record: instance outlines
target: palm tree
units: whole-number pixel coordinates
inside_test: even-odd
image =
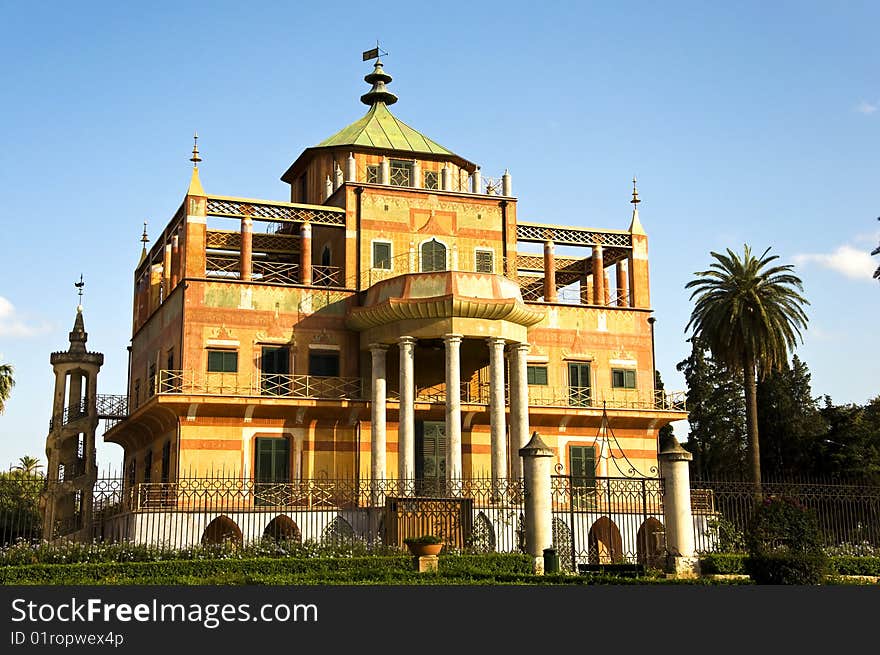
[[[11,394],[11,390],[15,383],[13,376],[14,369],[10,364],[0,364],[0,414],[2,414],[5,408],[5,403]]]
[[[39,459],[31,456],[26,455],[19,458],[19,464],[15,466],[15,470],[19,471],[26,476],[33,476],[39,474],[39,469],[43,467]]]
[[[746,404],[746,418],[752,479],[759,494],[761,481],[759,440],[757,416],[757,389],[756,377],[778,369],[787,362],[789,351],[795,347],[808,320],[802,306],[810,304],[799,292],[803,291],[802,280],[792,273],[792,265],[770,265],[778,256],[768,256],[769,248],[758,258],[754,257],[749,246],[745,245],[742,259],[728,248],[726,254],[710,253],[715,260],[708,270],[695,273],[697,278],[686,284],[686,289],[694,289],[690,297],[696,300],[686,331],[693,327],[695,337],[708,347],[713,357],[735,370],[742,370]]]

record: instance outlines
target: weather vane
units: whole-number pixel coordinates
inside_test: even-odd
[[[197,132],[194,132],[193,141],[194,139],[194,144],[192,153],[192,157],[189,159],[194,163],[194,168],[198,168],[198,163],[202,160],[199,154],[198,147],[197,143],[199,138]]]
[[[75,282],[74,285],[77,289],[78,297],[79,295],[79,300],[78,305],[82,305],[83,288],[84,286],[83,275],[81,274],[79,282]]]
[[[363,52],[362,55],[363,61],[367,61],[371,59],[377,59],[381,55],[387,55],[390,54],[380,49],[379,45],[379,41],[377,39],[377,46],[374,48]]]

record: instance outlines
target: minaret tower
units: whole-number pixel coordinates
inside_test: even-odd
[[[97,409],[97,375],[103,363],[104,354],[86,351],[87,334],[84,327],[82,300],[82,276],[76,285],[80,298],[73,327],[69,335],[69,347],[67,351],[51,353],[50,359],[55,375],[55,385],[52,415],[46,446],[47,462],[47,489],[45,494],[43,537],[46,541],[63,538],[80,541],[90,539],[92,519],[93,490],[97,477],[95,436],[99,420]]]

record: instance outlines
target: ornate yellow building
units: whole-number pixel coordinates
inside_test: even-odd
[[[123,446],[126,483],[170,482],[190,476],[222,475],[262,483],[323,479],[412,481],[412,492],[437,488],[433,483],[483,477],[499,480],[522,476],[520,449],[534,429],[554,451],[559,471],[585,477],[656,471],[658,430],[686,416],[682,397],[655,391],[647,237],[639,219],[637,190],[628,230],[549,225],[519,220],[510,175],[483,181],[479,167],[401,122],[388,108],[398,100],[385,86],[392,80],[379,60],[365,79],[372,88],[360,98],[370,108],[362,118],[300,155],[280,178],[291,186],[289,203],[207,194],[200,183],[198,149],[194,146],[192,178],[183,203],[136,265],[127,417],[105,433],[106,440]],[[577,256],[555,254],[557,245],[581,250]]]

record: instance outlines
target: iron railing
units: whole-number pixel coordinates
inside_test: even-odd
[[[826,545],[850,549],[855,552],[864,547],[880,548],[880,485],[866,484],[862,481],[850,482],[843,481],[834,483],[788,482],[761,482],[761,493],[764,498],[775,496],[792,499],[815,514]],[[744,536],[755,509],[755,487],[752,482],[694,480],[691,484],[693,493],[701,494],[705,500],[699,508],[694,507],[695,546],[699,552],[743,551],[745,547]]]
[[[339,543],[400,544],[404,536],[437,531],[457,546],[485,551],[511,552],[524,548],[523,482],[518,479],[415,479],[407,480],[307,479],[284,482],[260,482],[233,476],[185,477],[173,482],[138,482],[112,476],[98,478],[92,493],[73,490],[68,483],[12,472],[0,475],[0,547],[20,540],[39,541],[43,534],[43,494],[66,497],[51,532],[58,538],[75,535],[96,541],[129,541],[174,548],[230,538],[247,543],[267,537]],[[557,475],[552,478],[553,544],[565,569],[574,570],[580,565],[631,562],[654,567],[665,554],[663,488],[661,479],[636,477],[584,477]],[[763,496],[778,495],[795,499],[816,513],[826,546],[855,554],[880,549],[880,486],[863,484],[763,483]],[[691,499],[697,550],[702,553],[744,550],[743,535],[754,507],[754,486],[743,482],[694,481]],[[92,516],[87,526],[83,517]]]
[[[160,370],[152,387],[162,394],[174,393],[216,395],[365,400],[370,399],[370,381],[351,377],[332,377],[286,374],[258,374],[249,376],[237,373],[206,373],[187,370]],[[589,387],[552,387],[540,385],[529,385],[529,406],[545,406],[650,410],[686,411],[686,392],[657,391],[646,393],[635,390],[605,390],[597,393]],[[463,403],[489,405],[490,383],[468,381],[460,384],[459,397]],[[415,402],[446,403],[446,384],[438,384],[425,387],[416,387]],[[390,388],[387,393],[388,400],[399,400],[399,392]],[[505,394],[509,399],[509,385],[505,385]]]

